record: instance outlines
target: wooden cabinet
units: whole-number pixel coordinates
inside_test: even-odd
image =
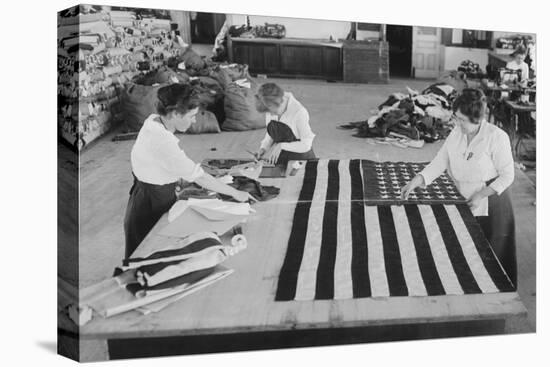
[[[264,74],[277,77],[295,77],[336,80],[342,80],[342,50],[339,44],[331,44],[313,41],[290,39],[277,40],[257,39],[247,39],[231,38],[229,44],[229,57],[231,62],[249,65],[249,69],[252,74]]]

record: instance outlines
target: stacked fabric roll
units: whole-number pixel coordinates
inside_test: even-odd
[[[163,66],[170,57],[180,55],[184,50],[183,40],[170,37],[171,20],[151,18],[138,19],[135,13],[130,11],[101,11],[83,14],[81,9],[72,15],[58,18],[58,102],[60,135],[71,144],[80,149],[104,133],[120,118],[119,101],[120,94],[126,84],[139,74],[148,72]]]

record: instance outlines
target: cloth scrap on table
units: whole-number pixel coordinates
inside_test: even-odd
[[[492,250],[477,221],[466,204],[435,203],[430,205],[416,204],[367,206],[364,202],[364,181],[362,175],[361,160],[322,160],[307,163],[302,187],[296,206],[285,257],[279,274],[275,301],[365,298],[369,297],[458,295],[485,293],[511,292],[515,289]]]
[[[177,237],[182,238],[197,232],[206,232],[210,231],[220,235],[225,233],[235,226],[244,221],[249,217],[247,216],[234,216],[232,219],[220,221],[212,221],[208,219],[194,210],[186,210],[173,221],[160,230],[158,234],[167,237]]]

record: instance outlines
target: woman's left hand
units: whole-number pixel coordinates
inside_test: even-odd
[[[280,143],[276,143],[271,146],[271,148],[264,155],[268,163],[272,164],[276,164],[279,158],[280,154],[282,150],[282,144]]]
[[[482,191],[477,191],[468,201],[468,205],[473,209],[479,206],[481,202],[484,198],[485,196],[480,192]]]

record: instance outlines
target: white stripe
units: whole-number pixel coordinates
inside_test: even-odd
[[[346,299],[353,298],[353,284],[351,272],[352,255],[351,218],[351,178],[349,170],[349,159],[344,159],[339,162],[339,200],[337,224],[337,242],[334,275],[334,299]]]
[[[490,276],[480,256],[461,215],[455,205],[445,205],[445,208],[453,225],[467,262],[478,285],[483,293],[498,293],[499,291]]]
[[[437,270],[446,293],[452,295],[462,295],[464,293],[453,268],[443,239],[438,225],[435,218],[433,211],[429,205],[418,205],[422,220],[424,224],[428,240]]]
[[[368,263],[372,297],[385,297],[389,296],[389,290],[386,273],[382,239],[379,221],[378,211],[376,206],[365,206],[365,216],[368,250]]]
[[[315,190],[313,196],[308,220],[308,224],[305,242],[304,253],[298,275],[295,300],[311,300],[315,298],[316,279],[317,271],[320,255],[322,232],[323,218],[328,180],[328,160],[318,160],[317,175]]]
[[[427,292],[421,275],[411,231],[406,213],[403,206],[396,206],[392,205],[391,208],[394,219],[395,228],[401,256],[401,263],[408,290],[409,296],[426,296]]]

